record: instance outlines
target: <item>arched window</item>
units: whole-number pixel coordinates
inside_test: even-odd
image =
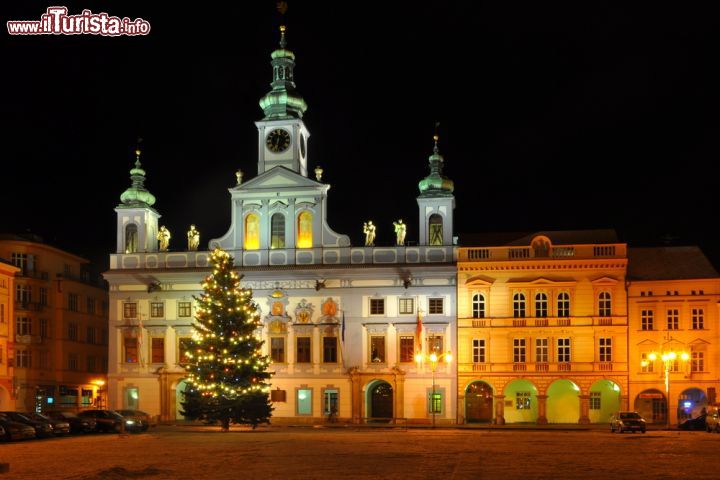
[[[535,317],[543,318],[548,316],[548,301],[546,293],[537,293],[535,296]]]
[[[244,248],[247,250],[252,250],[259,249],[260,245],[260,237],[259,216],[255,214],[248,214],[245,220],[245,235]]]
[[[566,292],[560,292],[557,297],[557,317],[570,317],[570,295]]]
[[[473,318],[485,318],[485,297],[481,294],[478,293],[472,296],[472,308]]]
[[[313,224],[313,217],[311,212],[307,211],[302,211],[297,218],[297,248],[312,248],[313,244],[313,234],[312,230]]]
[[[429,239],[429,245],[443,245],[443,220],[441,215],[437,214],[434,214],[429,217],[428,225]]]
[[[137,252],[138,248],[138,229],[136,224],[128,224],[125,229],[125,253],[133,253]]]
[[[516,293],[513,297],[513,310],[515,318],[524,318],[526,315],[526,299],[524,293]]]
[[[599,316],[605,316],[607,317],[612,315],[612,301],[610,293],[606,291],[599,293],[598,312]]]
[[[271,236],[270,249],[285,248],[285,216],[280,213],[274,213],[271,218]]]

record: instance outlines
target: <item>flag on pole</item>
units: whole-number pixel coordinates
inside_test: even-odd
[[[422,315],[420,309],[418,309],[417,315],[416,338],[416,353],[422,353],[422,342],[423,330]]]
[[[142,345],[143,330],[142,315],[139,311],[138,314],[137,339],[138,358],[141,367],[145,366],[144,352],[143,343]]]
[[[341,335],[341,341],[344,345],[345,335],[345,313],[343,309],[342,316]]]

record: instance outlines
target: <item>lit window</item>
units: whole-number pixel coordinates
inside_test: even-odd
[[[307,211],[303,211],[298,215],[297,220],[298,227],[297,230],[297,248],[312,248],[313,244],[313,216],[311,212]]]
[[[255,214],[248,214],[245,219],[245,237],[244,246],[245,250],[252,250],[259,249],[260,243],[260,237],[259,216]]]
[[[641,353],[641,371],[644,373],[652,373],[654,370],[654,362],[649,358],[650,354],[646,352],[642,352],[644,353]]]
[[[414,298],[399,298],[399,314],[414,314]]]
[[[123,313],[124,318],[128,319],[132,319],[137,318],[137,303],[132,302],[128,302],[123,304],[124,308]]]
[[[164,339],[163,337],[155,337],[151,339],[151,363],[164,363],[165,358]]]
[[[124,337],[124,353],[125,363],[138,363],[138,343],[137,338],[133,337]]]
[[[531,409],[531,392],[516,392],[516,409],[521,410]]]
[[[371,362],[376,363],[385,363],[386,358],[385,355],[385,336],[370,336],[370,358]]]
[[[160,302],[150,302],[151,317],[156,318],[160,318],[164,317],[164,303]]]
[[[190,317],[191,315],[191,302],[179,302],[178,307],[178,317]]]
[[[271,237],[270,248],[273,249],[281,248],[285,248],[285,216],[280,213],[274,213],[271,218]]]
[[[437,214],[434,214],[430,216],[428,224],[429,242],[430,245],[443,245],[443,220],[441,216]]]
[[[296,390],[296,395],[297,415],[312,415],[312,390],[310,389],[301,388]]]
[[[438,357],[438,361],[444,361],[444,356],[443,337],[438,335],[433,335],[426,338],[427,351],[429,355],[430,354],[435,353]]]
[[[428,413],[433,414],[441,414],[442,412],[443,398],[442,391],[435,390],[434,394],[431,390],[428,394]]]

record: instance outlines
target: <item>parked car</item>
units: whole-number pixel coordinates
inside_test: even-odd
[[[707,409],[706,420],[706,431],[711,432],[720,433],[720,407],[712,406]]]
[[[36,433],[34,427],[26,424],[12,421],[0,412],[0,425],[4,431],[4,435],[3,439],[7,441],[11,441],[23,439],[29,439],[36,438]]]
[[[611,432],[615,432],[622,433],[626,431],[630,431],[632,432],[639,431],[644,434],[646,431],[646,421],[638,412],[628,411],[618,412],[611,417],[610,428],[611,426]]]
[[[93,418],[96,422],[96,427],[98,431],[107,432],[121,432],[124,426],[125,431],[132,432],[138,432],[143,430],[144,426],[141,421],[124,417],[112,410],[88,410],[78,413],[79,418]]]
[[[707,426],[706,423],[706,415],[701,415],[695,418],[691,418],[684,421],[678,425],[678,428],[682,430],[705,430]]]
[[[0,412],[12,421],[28,425],[34,428],[37,437],[48,437],[53,435],[53,428],[51,423],[47,420],[36,420],[29,418],[26,414],[18,412]]]
[[[65,421],[69,423],[71,433],[92,433],[96,431],[96,422],[94,418],[82,418],[73,412],[61,411],[51,411],[44,414],[51,419]]]
[[[24,415],[32,420],[43,422],[48,422],[52,425],[53,429],[53,433],[56,435],[69,435],[70,431],[70,424],[66,420],[60,419],[54,419],[42,414],[34,412],[24,413]]]
[[[153,427],[157,426],[157,421],[150,415],[143,411],[135,410],[124,409],[122,410],[114,410],[118,413],[124,417],[133,419],[138,420],[142,422],[144,427],[145,432],[149,427]]]

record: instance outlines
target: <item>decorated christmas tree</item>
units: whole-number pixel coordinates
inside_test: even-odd
[[[183,415],[188,418],[220,423],[223,430],[228,430],[230,423],[251,425],[254,429],[260,423],[269,423],[272,409],[269,400],[269,359],[261,353],[262,342],[255,334],[260,325],[260,318],[252,298],[252,290],[239,287],[241,278],[233,269],[233,258],[225,251],[217,249],[211,253],[210,262],[212,274],[207,277],[202,285],[204,292],[200,298],[194,298],[198,303],[195,326],[195,332],[185,359],[188,376]]]

